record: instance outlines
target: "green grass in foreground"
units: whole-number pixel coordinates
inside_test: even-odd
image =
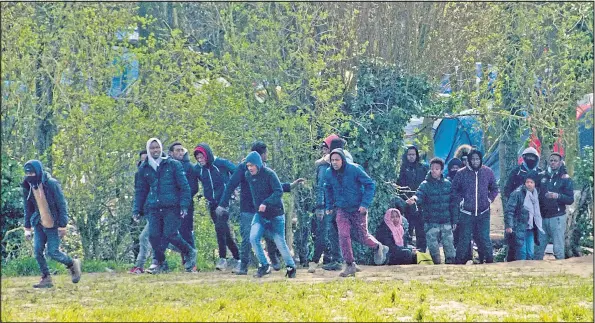
[[[451,280],[446,276],[425,281],[334,279],[325,282],[274,280],[281,272],[259,281],[250,277],[236,277],[228,274],[202,273],[197,275],[177,273],[164,275],[86,274],[78,285],[72,284],[66,275],[54,276],[54,289],[34,290],[30,286],[37,281],[37,277],[2,278],[1,321],[588,321],[593,322],[593,279],[570,275],[495,277],[473,274],[467,279]],[[298,278],[308,275],[305,271],[299,271]]]

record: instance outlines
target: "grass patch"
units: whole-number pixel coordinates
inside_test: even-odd
[[[282,272],[275,272],[269,277],[259,280],[250,277],[211,272],[195,274],[173,273],[156,276],[113,273],[86,274],[78,285],[71,284],[67,275],[54,276],[54,289],[35,290],[30,287],[37,279],[32,277],[2,278],[2,321],[317,321],[572,321],[593,321],[593,279],[561,274],[546,277],[501,275],[490,278],[481,271],[466,274],[473,276],[457,281],[433,278],[406,281],[385,279],[369,280],[360,278],[338,279],[333,274],[316,281],[304,270],[299,270],[297,280],[284,280]]]

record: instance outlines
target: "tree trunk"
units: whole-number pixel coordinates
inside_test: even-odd
[[[574,192],[575,202],[567,208],[567,215],[565,239],[565,258],[576,257],[582,256],[582,251],[580,245],[581,232],[577,229],[577,224],[581,218],[592,214],[592,208],[593,206],[591,197],[593,190],[589,187],[585,187],[581,190],[575,190]]]

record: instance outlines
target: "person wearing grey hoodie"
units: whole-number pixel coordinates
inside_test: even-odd
[[[182,164],[178,161],[167,157],[163,152],[163,147],[158,138],[152,138],[147,141],[147,149],[149,153],[146,161],[142,163],[138,170],[138,180],[135,184],[135,195],[133,211],[133,219],[139,220],[141,211],[148,213],[149,227],[149,238],[159,265],[153,273],[161,272],[164,267],[165,257],[165,251],[169,243],[178,248],[183,255],[185,260],[184,268],[190,272],[196,264],[197,251],[184,240],[178,232],[183,218],[188,215],[188,209],[191,202],[190,186],[184,172]]]

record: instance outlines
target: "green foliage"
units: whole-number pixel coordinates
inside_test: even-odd
[[[23,199],[21,185],[24,174],[23,168],[19,163],[2,152],[1,156],[2,160],[1,197],[1,225],[2,231],[0,236],[2,237],[2,259],[9,257],[12,258],[18,257],[20,253],[18,246],[22,243],[24,235],[17,229],[23,225]]]
[[[357,78],[357,93],[345,104],[344,111],[351,116],[351,123],[343,124],[343,131],[348,140],[347,148],[353,156],[356,163],[360,163],[366,171],[376,182],[376,191],[373,204],[369,213],[369,221],[370,231],[374,232],[377,225],[390,205],[393,190],[388,182],[396,180],[397,170],[394,165],[400,164],[401,149],[404,132],[404,127],[413,115],[420,115],[422,105],[429,104],[431,85],[422,77],[404,75],[399,72],[396,66],[377,60],[364,60],[359,64]],[[366,259],[362,256],[363,250],[359,246],[355,249],[356,259],[365,259],[368,263],[371,258],[371,252],[366,250]]]

